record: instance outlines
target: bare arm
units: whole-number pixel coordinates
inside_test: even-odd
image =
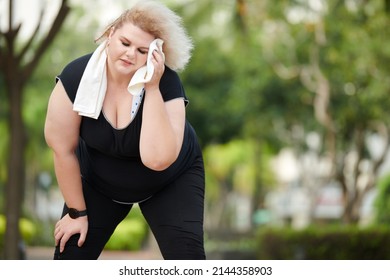
[[[45,138],[48,145],[53,151],[54,157],[54,165],[58,184],[66,203],[68,207],[80,210],[86,209],[82,188],[79,164],[75,152],[78,143],[79,135],[79,130],[81,118],[77,113],[72,110],[72,104],[67,95],[61,81],[58,81],[50,97],[48,107],[45,125]],[[70,236],[76,233],[80,233],[79,246],[83,243],[86,235],[88,223],[86,217],[80,217],[74,221],[67,215],[57,223],[55,232],[56,244],[61,240],[61,244],[62,250]],[[61,221],[63,227],[58,230],[58,226]]]
[[[45,134],[46,142],[53,151],[54,155],[54,164],[58,183],[67,205],[74,208],[81,210],[85,209],[85,205],[81,187],[81,181],[78,161],[75,152],[78,143],[79,135],[80,118],[77,113],[72,110],[72,104],[67,95],[61,81],[58,82],[54,89],[50,98],[48,108],[45,126]]]
[[[177,159],[182,145],[185,125],[185,107],[183,99],[179,98],[164,102],[159,87],[159,83],[164,70],[164,60],[159,52],[155,51],[153,57],[152,61],[155,67],[155,71],[151,81],[145,85],[145,100],[143,110],[143,117],[140,140],[140,151],[142,162],[148,167],[154,170],[159,171],[166,169]]]
[[[183,140],[185,121],[185,108],[183,99],[179,98],[166,102],[163,101],[161,94],[159,90],[154,92],[148,92],[145,97],[145,101],[143,115],[143,119],[140,142],[140,147],[141,159],[146,166],[154,170],[163,170],[169,167],[177,158],[181,148]]]

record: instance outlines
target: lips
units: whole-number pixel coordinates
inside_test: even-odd
[[[130,61],[125,59],[120,59],[122,63],[128,66],[134,65],[135,64]]]

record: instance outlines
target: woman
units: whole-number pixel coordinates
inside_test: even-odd
[[[152,1],[141,1],[124,13],[108,27],[99,39],[103,41],[93,54],[87,54],[69,63],[59,75],[49,101],[45,126],[45,138],[54,155],[54,165],[58,184],[65,201],[61,219],[56,223],[54,234],[56,247],[53,259],[97,259],[117,226],[127,215],[134,204],[138,204],[156,239],[164,259],[205,259],[203,238],[204,188],[204,169],[202,156],[195,132],[185,117],[185,107],[188,102],[177,72],[185,67],[190,58],[192,44],[181,23],[181,19],[172,11],[163,5]],[[140,92],[130,94],[128,87],[133,78],[140,70],[148,71],[149,81],[143,81]],[[93,107],[94,112],[82,112],[84,107]],[[153,44],[159,39],[159,45]]]

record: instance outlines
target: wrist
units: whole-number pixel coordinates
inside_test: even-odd
[[[70,218],[75,219],[79,218],[80,217],[87,216],[87,212],[86,208],[85,210],[78,210],[74,208],[69,208],[68,213],[70,217]]]
[[[145,84],[144,88],[146,93],[155,93],[160,91],[159,87],[159,83],[153,83],[149,82]]]

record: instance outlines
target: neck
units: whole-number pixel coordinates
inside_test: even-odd
[[[107,83],[119,88],[127,88],[128,85],[133,75],[121,75],[117,73],[110,68],[108,62],[107,64]]]

